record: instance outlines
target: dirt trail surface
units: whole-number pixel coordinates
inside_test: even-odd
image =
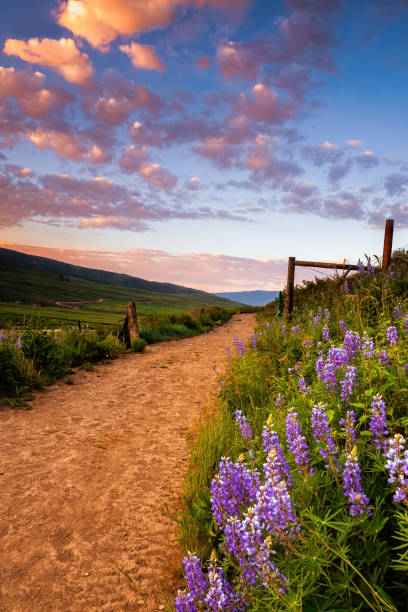
[[[32,405],[32,411],[0,411],[0,611],[7,612],[161,610],[159,584],[179,555],[172,516],[177,508],[177,496],[187,466],[188,448],[186,434],[194,429],[198,416],[213,408],[218,385],[217,376],[227,368],[224,346],[233,344],[233,337],[248,338],[255,324],[255,314],[235,315],[227,324],[201,336],[149,346],[144,354],[129,355],[109,363],[100,365],[90,372],[77,371],[73,387],[61,382],[39,393]],[[136,592],[131,591],[125,579],[114,566],[124,568],[134,580]]]

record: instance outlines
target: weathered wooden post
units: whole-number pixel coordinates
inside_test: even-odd
[[[82,329],[81,323],[79,319],[77,321],[77,327],[79,332],[81,333]]]
[[[130,343],[134,338],[138,338],[140,337],[138,325],[136,308],[134,302],[129,302],[127,306],[127,322],[129,333]]]
[[[293,295],[294,287],[295,265],[295,257],[289,257],[288,262],[288,266],[287,285],[286,290],[285,311],[285,315],[291,318],[293,309]]]
[[[393,233],[394,225],[394,219],[387,219],[386,221],[384,239],[384,243],[382,263],[382,268],[385,273],[390,266],[392,250]]]

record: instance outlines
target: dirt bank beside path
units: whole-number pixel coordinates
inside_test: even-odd
[[[177,558],[177,546],[174,540],[175,527],[169,516],[177,508],[177,496],[188,459],[187,432],[195,426],[197,417],[213,406],[218,387],[216,379],[226,368],[225,345],[232,344],[234,335],[247,339],[255,324],[255,314],[237,315],[227,324],[203,336],[149,346],[144,354],[131,355],[97,367],[91,372],[76,372],[73,387],[61,382],[38,394],[30,411],[0,411],[0,611],[7,612],[159,610],[158,586],[167,569]],[[135,581],[138,592],[134,594],[114,565],[126,569]]]

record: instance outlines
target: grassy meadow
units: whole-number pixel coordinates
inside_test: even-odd
[[[263,310],[256,331],[247,344],[239,339],[226,349],[231,358],[228,374],[220,381],[219,411],[212,421],[203,423],[192,453],[178,520],[180,541],[185,552],[179,591],[173,606],[179,611],[236,610],[309,612],[406,611],[408,599],[408,452],[405,441],[408,431],[408,252],[394,252],[390,274],[371,268],[347,279],[317,280],[296,288],[293,319],[278,318],[276,302]]]
[[[214,306],[229,307],[238,306],[234,302],[202,292],[192,293],[165,293],[95,282],[75,277],[59,277],[58,275],[29,270],[0,266],[0,329],[12,326],[21,326],[24,322],[30,321],[40,327],[54,328],[74,324],[78,319],[93,326],[97,325],[116,326],[120,324],[126,314],[126,306],[129,301],[134,301],[139,315],[162,314],[192,311],[196,309]],[[95,301],[102,298],[104,302],[77,305],[73,308],[56,305],[55,302],[68,302]]]

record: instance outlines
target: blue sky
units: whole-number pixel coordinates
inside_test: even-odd
[[[0,26],[0,245],[72,262],[215,291],[281,288],[285,281],[287,258],[355,261],[365,253],[381,255],[385,218],[395,218],[394,248],[408,246],[408,175],[406,110],[408,99],[408,2],[317,0],[254,1],[244,0],[150,0],[60,0],[31,2],[19,0],[9,4]],[[297,273],[298,280],[313,272],[301,269]]]

